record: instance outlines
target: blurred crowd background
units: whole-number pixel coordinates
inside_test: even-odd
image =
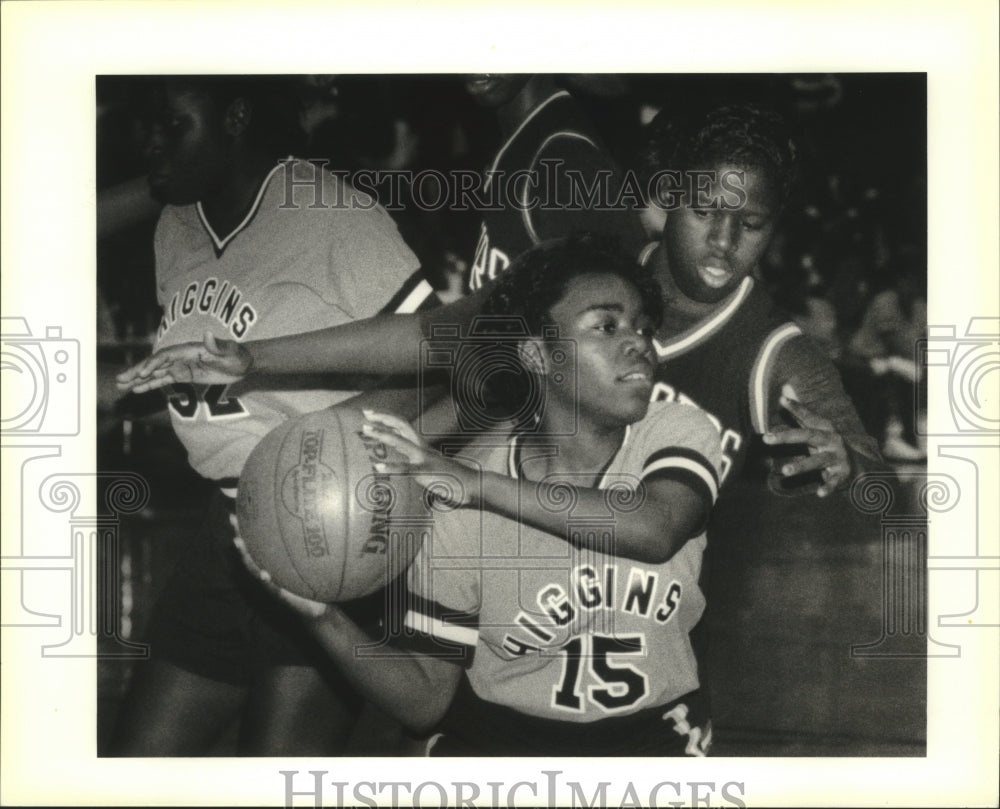
[[[926,335],[927,207],[926,80],[924,74],[565,75],[559,78],[588,112],[620,166],[639,172],[644,127],[658,111],[691,103],[762,101],[784,113],[794,128],[802,159],[801,181],[760,270],[760,280],[834,360],[869,432],[879,440],[887,458],[899,465],[921,465],[925,458],[920,425],[925,410],[916,342]],[[845,650],[853,643],[877,640],[882,619],[882,545],[877,531],[853,525],[834,504],[809,500],[809,522],[800,506],[762,502],[751,487],[742,505],[716,519],[736,536],[760,534],[771,540],[752,547],[734,541],[733,577],[707,615],[717,640],[713,652],[713,694],[721,754],[919,755],[923,754],[925,668],[921,660],[853,660]],[[134,470],[148,477],[153,492],[149,508],[122,529],[122,636],[137,636],[173,558],[179,534],[195,526],[209,487],[189,469],[168,424],[159,392],[119,399],[112,375],[148,354],[160,315],[155,296],[152,241],[156,209],[121,228],[99,203],[142,177],[144,84],[133,77],[107,77],[97,81],[98,280],[99,468]],[[350,173],[362,169],[485,169],[502,140],[493,112],[476,106],[458,76],[311,75],[269,78],[288,125],[289,151]],[[477,212],[404,206],[390,212],[433,283],[446,297],[456,295],[479,233]],[[128,676],[127,660],[99,666],[99,737],[108,727]],[[357,752],[379,752],[378,728]],[[656,237],[657,218],[649,217],[650,239]]]

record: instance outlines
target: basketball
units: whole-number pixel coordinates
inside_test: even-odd
[[[253,560],[281,587],[300,596],[325,602],[349,600],[369,594],[388,584],[410,564],[427,533],[430,519],[420,488],[406,477],[376,473],[374,463],[401,458],[395,450],[360,431],[365,418],[357,409],[336,407],[296,417],[278,426],[261,441],[247,459],[240,478],[236,507],[239,531]]]

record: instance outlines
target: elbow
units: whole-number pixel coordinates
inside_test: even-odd
[[[430,660],[438,664],[426,668],[410,680],[410,686],[401,693],[397,692],[395,717],[410,731],[417,734],[427,734],[441,721],[449,709],[462,673],[460,668],[450,663]]]
[[[635,526],[631,547],[631,553],[626,554],[636,561],[648,564],[663,564],[670,561],[688,541],[702,533],[695,527],[704,525],[704,519],[678,520],[676,515],[658,512],[641,519]]]
[[[680,545],[661,541],[656,546],[649,549],[648,552],[642,554],[642,558],[637,558],[637,560],[646,564],[660,565],[670,561],[676,554],[679,549]]]
[[[439,692],[435,694],[428,694],[423,698],[408,703],[404,715],[397,717],[408,731],[416,735],[425,735],[431,732],[443,718],[451,702],[451,698]]]
[[[671,560],[685,543],[688,537],[680,535],[674,527],[668,524],[659,523],[637,535],[633,543],[633,551],[628,555],[636,561],[647,564],[663,564]]]

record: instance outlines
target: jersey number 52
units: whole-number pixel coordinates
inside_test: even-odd
[[[171,391],[168,395],[168,404],[178,417],[185,419],[196,419],[201,409],[209,420],[231,418],[249,414],[237,397],[227,398],[225,394],[228,385],[218,384],[205,386],[188,383],[176,383],[171,386]]]

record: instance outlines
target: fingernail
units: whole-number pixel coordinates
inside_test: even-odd
[[[361,428],[362,432],[368,433],[372,431],[374,426],[368,423],[364,423]]]
[[[769,434],[764,434],[763,439],[764,443],[770,443],[774,440],[774,436],[772,434],[768,433]]]
[[[382,462],[378,462],[374,464],[374,469],[378,472],[386,472],[386,464]]]
[[[260,580],[263,582],[269,582],[271,579],[270,574],[266,571],[262,570],[260,574]]]
[[[788,465],[782,467],[781,471],[783,475],[791,475],[793,470],[792,466]]]
[[[370,417],[373,413],[374,411],[370,409],[362,409],[362,413],[367,417]]]

